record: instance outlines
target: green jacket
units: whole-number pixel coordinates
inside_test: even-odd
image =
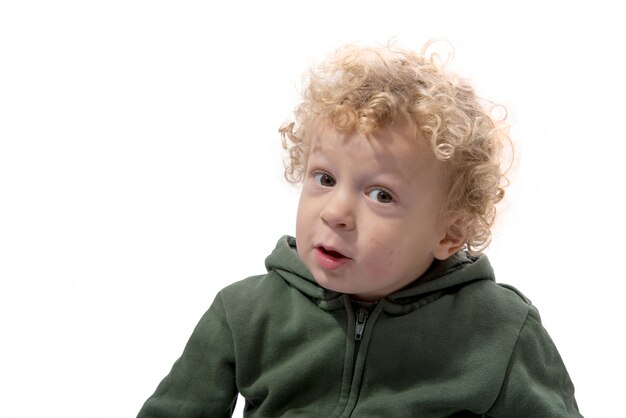
[[[541,324],[538,310],[514,288],[494,283],[493,271],[486,257],[473,258],[461,252],[443,262],[437,262],[418,280],[367,309],[352,302],[348,296],[320,288],[297,256],[293,237],[283,237],[266,261],[268,273],[232,284],[221,291],[194,331],[181,357],[140,411],[140,418],[230,417],[239,392],[246,400],[245,417],[447,417],[476,416],[499,417],[579,417],[572,383],[554,344]]]

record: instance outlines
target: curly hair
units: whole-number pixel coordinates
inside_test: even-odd
[[[504,197],[504,189],[508,184],[506,173],[511,164],[505,164],[503,151],[507,145],[512,146],[508,133],[506,108],[478,98],[470,82],[445,69],[447,62],[441,63],[438,54],[429,52],[432,42],[424,45],[420,53],[397,48],[392,45],[377,47],[344,46],[332,53],[327,60],[307,73],[302,101],[294,110],[294,120],[286,122],[280,129],[283,146],[289,155],[285,160],[285,177],[289,182],[298,183],[302,180],[308,157],[311,134],[320,120],[330,121],[336,129],[368,135],[375,130],[389,125],[401,115],[406,115],[428,142],[437,159],[445,163],[449,181],[443,212],[457,220],[455,224],[464,234],[467,251],[477,254],[489,245],[498,202]],[[504,110],[502,118],[494,116],[497,109]]]

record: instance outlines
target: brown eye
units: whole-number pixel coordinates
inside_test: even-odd
[[[326,187],[333,187],[336,183],[334,178],[328,174],[326,173],[316,173],[314,177],[315,182],[320,185]]]
[[[370,198],[380,203],[390,203],[394,201],[394,200],[391,194],[385,190],[384,189],[376,188],[369,192],[368,195]]]

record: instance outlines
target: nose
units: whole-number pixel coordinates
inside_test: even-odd
[[[333,229],[349,231],[354,229],[356,225],[354,209],[354,203],[351,197],[346,193],[338,189],[336,189],[332,195],[328,196],[328,200],[320,214],[320,217],[323,223]]]

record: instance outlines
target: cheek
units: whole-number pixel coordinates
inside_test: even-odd
[[[304,229],[310,221],[312,211],[310,206],[307,202],[306,198],[301,196],[298,207],[297,211],[296,220],[296,230]]]
[[[375,280],[384,280],[394,269],[397,265],[397,261],[399,254],[397,243],[394,244],[393,240],[385,239],[388,237],[382,236],[384,237],[370,239],[367,246],[367,259],[366,263],[368,271],[368,275]]]

